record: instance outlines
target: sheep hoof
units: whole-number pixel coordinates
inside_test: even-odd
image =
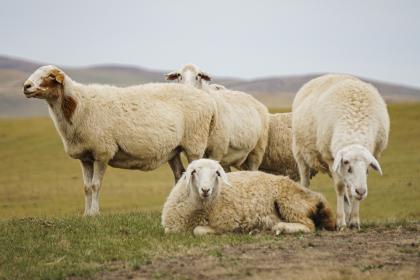
[[[355,229],[359,231],[360,231],[360,224],[357,222],[352,222],[354,223],[350,223],[349,226],[350,229]]]
[[[85,210],[84,215],[85,217],[89,217],[98,216],[100,214],[99,209],[94,209],[96,210],[91,209],[86,211]]]
[[[346,230],[347,228],[346,224],[344,224],[338,225],[337,223],[337,231],[341,232]]]

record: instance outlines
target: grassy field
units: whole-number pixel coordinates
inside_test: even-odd
[[[84,194],[82,188],[81,170],[78,161],[70,158],[66,155],[51,120],[46,117],[36,119],[0,119],[0,205],[0,219],[24,217],[45,217],[82,214],[84,205]],[[362,204],[361,209],[363,219],[374,220],[409,218],[420,218],[420,131],[418,121],[420,117],[420,104],[390,105],[391,123],[391,134],[389,147],[384,153],[380,162],[385,175],[379,176],[372,172],[369,178],[369,196]],[[104,213],[145,210],[159,210],[173,183],[172,173],[166,165],[152,172],[133,171],[108,168],[101,193],[101,206]],[[335,196],[330,180],[327,176],[318,175],[312,183],[314,189],[325,193],[330,202],[334,204]]]
[[[130,171],[109,168],[105,176],[101,197],[101,210],[104,215],[98,218],[82,219],[84,201],[79,163],[69,158],[64,152],[59,138],[49,118],[32,119],[0,119],[0,226],[0,279],[60,279],[66,277],[92,276],[95,271],[134,271],[144,267],[153,267],[157,256],[167,256],[170,260],[175,253],[196,254],[196,250],[205,250],[207,256],[220,260],[227,246],[254,246],[285,246],[282,238],[274,239],[268,235],[249,236],[245,235],[231,235],[201,238],[194,238],[188,235],[164,236],[159,224],[159,211],[172,185],[172,175],[167,165],[153,172]],[[369,177],[369,196],[361,205],[362,222],[368,235],[379,235],[387,233],[365,225],[367,220],[371,223],[380,223],[383,227],[392,229],[388,240],[397,240],[403,229],[407,235],[390,251],[389,259],[378,261],[373,257],[360,266],[356,264],[347,264],[358,269],[351,276],[369,278],[369,271],[393,262],[392,255],[408,252],[407,262],[419,261],[420,256],[418,240],[410,235],[418,236],[418,222],[407,222],[420,220],[420,132],[418,122],[420,118],[420,104],[389,105],[391,117],[391,133],[390,144],[380,161],[385,176],[378,176],[373,171]],[[312,188],[323,192],[334,207],[335,197],[329,177],[318,175],[312,182]],[[318,242],[316,234],[308,237],[296,236],[291,238],[306,248],[310,242]],[[151,274],[147,276],[168,278],[169,269],[162,274]],[[407,244],[414,244],[412,249],[403,247]],[[334,236],[326,237],[334,240]]]

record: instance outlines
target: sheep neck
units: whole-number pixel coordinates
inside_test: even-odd
[[[77,113],[80,112],[82,105],[78,93],[80,90],[76,84],[67,77],[65,77],[65,80],[62,86],[56,88],[58,93],[56,98],[48,99],[47,101],[49,105],[49,111],[52,118],[56,127],[60,134],[66,138],[70,138],[74,135],[76,131],[76,127],[75,123],[77,119]]]

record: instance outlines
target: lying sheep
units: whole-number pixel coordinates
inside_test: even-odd
[[[193,86],[211,92],[217,106],[218,116],[216,120],[214,132],[210,135],[208,143],[209,145],[206,153],[208,157],[219,161],[226,170],[230,170],[231,166],[241,169],[252,170],[258,170],[263,158],[267,143],[269,121],[267,108],[261,103],[250,95],[240,92],[223,89],[221,85],[209,85],[208,83],[211,79],[209,75],[203,72],[197,67],[191,64],[187,64],[178,71],[171,72],[165,76],[167,80],[175,81]]]
[[[108,165],[119,168],[129,169],[152,170],[169,161],[176,177],[180,177],[183,170],[182,163],[180,167],[179,153],[184,150],[189,161],[203,157],[207,144],[207,140],[214,121],[216,107],[213,101],[206,92],[182,85],[172,84],[151,84],[122,88],[104,85],[85,85],[75,82],[61,70],[54,66],[43,66],[34,72],[24,84],[24,92],[27,97],[45,99],[49,106],[50,115],[63,142],[66,153],[72,157],[81,161],[85,191],[85,215],[94,215],[99,213],[99,193],[103,176]]]
[[[345,75],[325,75],[310,81],[299,90],[293,102],[293,153],[298,164],[302,186],[309,186],[309,168],[328,173],[333,179],[337,196],[337,229],[344,229],[348,223],[350,227],[360,227],[359,212],[359,202],[367,196],[367,176],[368,166],[382,174],[381,168],[377,160],[387,145],[389,132],[389,118],[385,102],[374,87],[354,77]]]
[[[162,215],[162,224],[166,233],[192,232],[196,235],[233,232],[249,233],[254,231],[267,230],[273,231],[277,234],[283,233],[306,232],[314,231],[316,227],[331,230],[335,230],[335,224],[331,209],[322,195],[302,187],[286,177],[273,175],[257,171],[240,171],[226,174],[223,169],[216,161],[208,159],[202,159],[191,162],[186,172],[174,187],[168,197],[164,205]]]

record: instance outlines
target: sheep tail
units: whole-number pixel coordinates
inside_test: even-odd
[[[330,231],[334,231],[336,228],[336,224],[333,212],[327,203],[325,199],[321,199],[316,206],[316,209],[312,217],[311,217],[315,224],[316,228],[321,229],[329,230]]]

